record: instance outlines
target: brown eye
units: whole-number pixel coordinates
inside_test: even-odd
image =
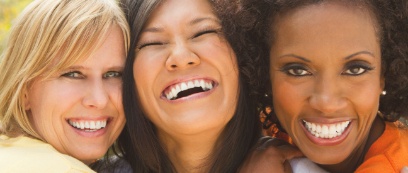
[[[353,68],[346,71],[347,73],[352,74],[361,74],[366,71],[364,70],[366,69],[364,69],[360,67],[356,67],[358,68]]]
[[[291,75],[300,76],[307,75],[308,73],[306,70],[302,69],[291,69],[287,72],[290,73]]]
[[[311,72],[306,69],[308,69],[306,65],[299,63],[290,63],[283,66],[280,71],[281,71],[285,73],[290,76],[299,77],[312,75],[312,73]]]
[[[353,65],[352,65],[346,69],[343,73],[343,74],[348,75],[354,76],[361,75],[371,70],[373,70],[373,67],[372,67],[365,65],[355,64]]]

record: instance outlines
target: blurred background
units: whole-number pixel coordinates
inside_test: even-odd
[[[4,47],[6,43],[6,39],[9,33],[9,31],[12,25],[13,21],[17,16],[28,4],[29,3],[33,1],[34,0],[0,0],[0,55],[3,51]]]

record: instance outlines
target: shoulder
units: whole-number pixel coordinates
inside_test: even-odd
[[[399,173],[403,166],[408,165],[408,131],[404,129],[399,128],[392,123],[386,123],[386,128],[384,132],[381,136],[370,148],[365,157],[365,161],[363,163],[357,170],[357,172],[374,172],[377,170],[382,172],[385,170],[392,170]]]
[[[108,157],[106,157],[98,161],[93,167],[94,168],[99,172],[97,173],[132,173],[133,171],[129,163],[123,158],[116,155],[114,155],[107,158]]]
[[[50,145],[39,140],[34,139],[26,137],[9,138],[4,135],[0,137],[0,153],[2,153],[0,156],[0,172],[80,172],[87,173],[94,172],[90,168],[80,161],[74,158],[64,154],[61,154]]]

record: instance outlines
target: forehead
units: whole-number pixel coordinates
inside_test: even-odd
[[[294,46],[298,47],[300,45],[306,49],[308,45],[313,46],[320,45],[325,46],[330,45],[337,46],[333,49],[350,49],[350,45],[358,45],[364,47],[373,47],[379,42],[376,30],[376,23],[370,12],[368,10],[360,8],[355,8],[338,3],[331,2],[329,3],[324,3],[304,6],[277,16],[272,26],[274,33],[275,44],[289,49]]]
[[[214,17],[215,15],[212,8],[211,3],[207,0],[165,0],[155,8],[153,12],[150,16],[147,25],[153,24],[158,25],[164,22],[171,22],[177,25],[181,21],[187,20],[188,21],[192,20],[198,17],[204,17],[202,16],[210,17]]]

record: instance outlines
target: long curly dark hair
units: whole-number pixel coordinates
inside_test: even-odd
[[[337,1],[349,5],[358,6],[366,8],[372,12],[377,20],[379,27],[378,35],[380,39],[382,59],[382,74],[385,78],[385,90],[388,94],[381,96],[379,109],[384,116],[384,120],[393,122],[399,119],[408,117],[408,1],[404,0],[242,0],[225,10],[224,14],[231,24],[229,28],[224,28],[235,45],[243,50],[250,50],[244,54],[250,54],[252,66],[251,71],[249,72],[252,89],[256,91],[260,106],[272,104],[269,94],[265,96],[265,93],[270,93],[271,88],[269,76],[269,52],[271,41],[273,38],[271,34],[271,25],[273,25],[275,16],[282,13],[311,4],[317,4],[329,1]]]

